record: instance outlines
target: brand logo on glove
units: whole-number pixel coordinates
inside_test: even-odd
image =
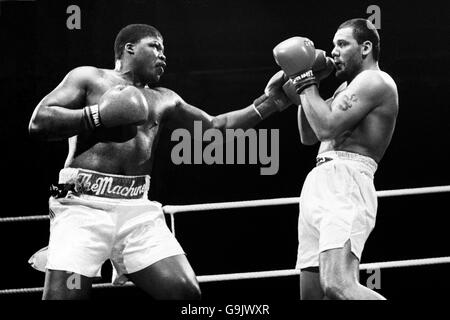
[[[95,127],[97,127],[101,126],[101,123],[99,114],[99,110],[98,105],[92,105],[94,106],[90,106],[91,112]]]
[[[310,70],[306,72],[302,74],[301,74],[295,78],[293,80],[294,85],[296,85],[303,80],[307,78],[314,77],[313,72],[314,71]]]

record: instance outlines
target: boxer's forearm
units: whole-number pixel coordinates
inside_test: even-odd
[[[332,114],[330,106],[320,97],[317,87],[313,86],[304,90],[300,96],[304,112],[309,123],[317,138],[321,141],[329,139],[332,136],[334,127],[332,118]]]
[[[172,127],[183,127],[193,133],[194,131],[194,123],[200,121],[203,129],[217,129],[221,131],[228,129],[246,129],[254,127],[264,119],[268,117],[274,113],[280,111],[273,99],[263,99],[260,97],[259,103],[253,104],[247,107],[237,110],[221,114],[216,116],[212,116],[205,112],[201,109],[191,105],[181,100],[176,104],[174,108],[168,110],[166,118]]]
[[[33,115],[29,125],[29,133],[34,137],[41,140],[53,141],[56,140],[62,140],[88,130],[85,125],[83,119],[83,110],[81,109],[74,110],[55,106],[40,106]]]
[[[303,109],[301,105],[299,105],[298,110],[298,124],[300,136],[302,144],[307,145],[312,145],[318,142],[319,141],[316,135],[310,125]]]
[[[241,128],[245,130],[246,129],[251,128],[255,126],[262,121],[261,117],[252,105],[245,108],[238,110],[219,115],[213,118],[211,122],[211,126],[220,130]]]

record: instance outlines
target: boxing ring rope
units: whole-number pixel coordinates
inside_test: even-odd
[[[263,271],[254,272],[234,273],[210,275],[202,275],[197,277],[199,283],[220,282],[224,281],[257,279],[290,276],[296,276],[300,275],[300,271],[296,269],[287,269],[283,270]],[[450,256],[448,257],[402,260],[396,261],[380,262],[361,264],[360,266],[360,270],[371,270],[389,268],[420,266],[450,263]],[[43,287],[38,287],[34,288],[6,289],[0,291],[0,295],[27,293],[38,293],[43,291]],[[116,286],[109,283],[92,284],[93,289],[119,288],[126,287],[134,287],[133,282],[126,282],[124,285]]]
[[[184,205],[169,205],[163,206],[164,213],[171,215],[171,225],[174,226],[174,214],[176,213],[225,209],[242,208],[279,205],[297,204],[299,201],[299,197],[289,197],[285,198],[279,198],[258,200],[254,200],[200,204]],[[446,185],[444,186],[423,187],[415,188],[409,188],[377,191],[377,197],[387,197],[413,195],[424,194],[429,194],[445,192],[450,192],[450,185]],[[0,219],[0,223],[15,222],[49,220],[49,215],[35,215],[33,216],[5,217]],[[173,233],[176,230],[172,229]]]
[[[184,205],[167,205],[163,207],[164,213],[170,215],[171,221],[172,232],[175,233],[175,214],[181,213],[226,209],[255,207],[279,205],[298,204],[300,197],[292,197],[288,198],[281,198],[230,202]],[[294,269],[236,273],[197,276],[199,283],[201,283],[236,280],[255,279],[299,275],[301,271]],[[450,263],[450,256],[444,257],[381,262],[361,264],[359,270],[369,270],[387,268],[392,268],[441,264]],[[450,185],[442,186],[400,189],[377,191],[377,197],[387,197],[448,192],[450,192]],[[0,223],[16,222],[49,220],[48,215],[36,215],[34,216],[10,217],[0,218]],[[42,287],[30,288],[8,289],[0,290],[0,295],[24,293],[36,293],[44,291]],[[117,288],[135,286],[130,282],[121,286],[117,286],[107,283],[93,284],[93,288]]]

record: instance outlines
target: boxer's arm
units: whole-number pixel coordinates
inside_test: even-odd
[[[199,121],[202,123],[202,128],[205,129],[214,128],[222,131],[228,128],[240,128],[245,129],[253,127],[259,123],[262,119],[261,118],[252,105],[242,109],[226,113],[216,116],[212,116],[200,109],[187,103],[181,98],[179,97],[174,107],[169,111],[168,120],[175,126],[184,128],[193,133],[194,127],[194,122]]]
[[[337,95],[330,106],[320,97],[317,86],[312,86],[303,91],[300,97],[305,114],[311,127],[320,141],[333,139],[344,132],[353,128],[372,110],[380,104],[386,91],[386,85],[378,73],[370,71],[364,71],[357,76],[347,87],[344,91]]]
[[[298,125],[302,144],[307,145],[313,145],[320,141],[319,140],[316,135],[314,131],[309,123],[301,104],[300,104],[298,108]],[[324,102],[328,105],[331,105],[333,98],[329,98]]]
[[[174,93],[175,99],[174,107],[168,113],[171,120],[178,123],[178,126],[184,127],[192,132],[194,127],[194,121],[201,121],[204,129],[214,128],[222,131],[226,129],[233,129],[240,128],[244,130],[255,126],[262,120],[275,113],[283,110],[292,104],[286,95],[283,91],[282,86],[286,81],[283,71],[279,71],[272,76],[267,85],[262,95],[254,101],[252,105],[246,107],[241,109],[229,112],[216,116],[212,116],[201,110],[187,103],[180,97]]]
[[[85,127],[83,120],[83,109],[85,106],[85,99],[88,87],[94,76],[96,69],[92,67],[79,67],[69,72],[60,84],[51,92],[41,100],[33,112],[29,125],[29,133],[36,138],[46,140],[62,140],[78,134],[89,129]]]
[[[302,144],[307,145],[313,145],[320,141],[319,140],[316,135],[314,131],[309,123],[301,104],[298,107],[298,125],[301,141]],[[329,99],[325,101],[328,105],[332,103],[332,98]]]

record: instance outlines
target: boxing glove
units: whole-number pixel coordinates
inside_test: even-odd
[[[89,129],[93,130],[98,127],[103,126],[107,128],[131,124],[138,125],[145,123],[148,117],[149,108],[147,100],[141,91],[137,88],[133,86],[118,85],[105,92],[100,99],[97,105],[88,106],[83,109],[83,119]]]
[[[333,59],[329,57],[327,57],[325,51],[320,49],[316,49],[315,60],[313,64],[312,69],[314,75],[319,85],[319,82],[329,76],[335,69],[335,65]],[[301,102],[294,85],[290,79],[283,86],[283,90],[292,102],[296,105],[300,105]]]
[[[254,100],[253,105],[260,118],[263,119],[267,118],[268,116],[276,111],[282,111],[292,104],[292,103],[283,91],[281,86],[289,79],[282,70],[280,70],[271,77],[266,86],[262,95],[258,98]]]
[[[317,81],[320,81],[328,77],[335,69],[335,64],[332,58],[326,56],[326,52],[325,51],[320,49],[316,49],[316,54],[314,64],[313,63],[312,70],[314,75]]]
[[[317,81],[312,71],[312,67],[316,58],[316,51],[312,41],[303,37],[292,37],[278,44],[273,50],[273,55],[276,62],[281,68],[292,80],[298,94],[308,87],[315,84],[317,85]]]

